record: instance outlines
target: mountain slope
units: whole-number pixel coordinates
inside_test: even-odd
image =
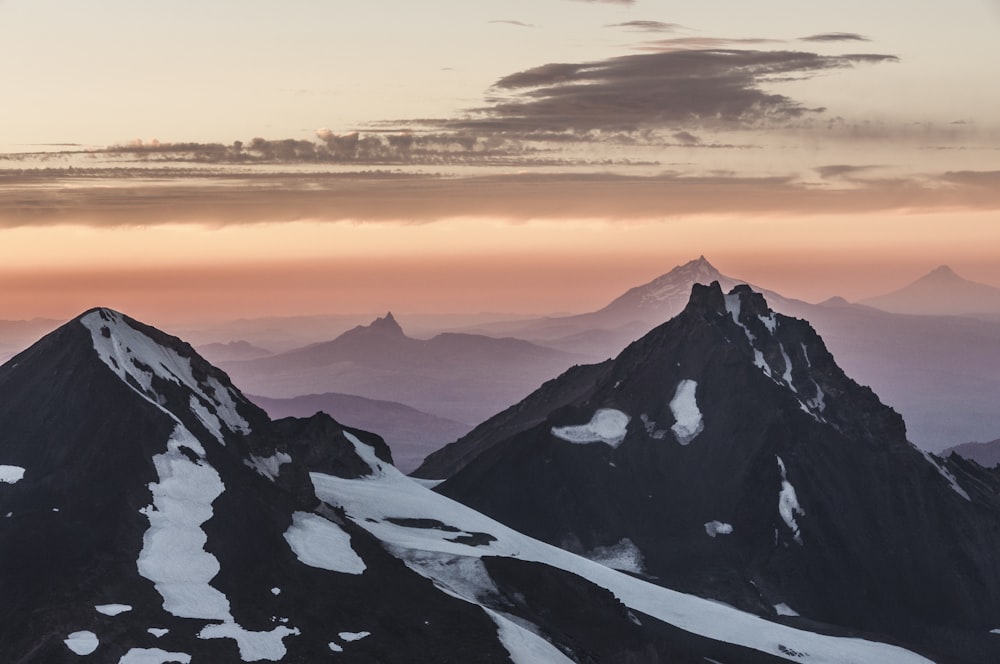
[[[929,660],[900,648],[869,640],[821,635],[667,590],[530,539],[425,488],[394,469],[388,449],[378,436],[344,427],[326,415],[271,421],[187,344],[115,312],[100,308],[75,319],[0,367],[0,617],[0,660],[13,663],[114,662],[455,662],[771,662],[786,660],[825,663],[885,661],[924,664]]]
[[[761,296],[742,285],[725,297],[717,284],[695,287],[685,312],[628,347],[612,362],[592,368],[585,388],[568,374],[543,387],[552,406],[542,421],[531,396],[452,446],[450,474],[437,490],[532,536],[682,590],[717,599],[766,616],[794,612],[809,619],[882,633],[969,661],[991,661],[1000,654],[1000,641],[988,633],[1000,620],[1000,566],[992,552],[1000,547],[998,477],[970,464],[932,458],[907,443],[902,419],[870,391],[846,377],[809,324],[770,312]],[[498,440],[486,438],[492,426],[512,432]]]
[[[942,265],[903,288],[886,294],[861,300],[864,304],[894,313],[937,315],[950,315],[1000,313],[1000,288],[967,280],[956,274],[950,267]]]
[[[425,412],[460,422],[480,421],[521,398],[540,382],[561,372],[579,360],[578,356],[510,338],[497,339],[473,334],[444,333],[426,341],[407,337],[393,316],[389,314],[367,326],[359,326],[330,341],[269,357],[245,362],[225,362],[220,365],[248,391],[272,398],[285,398],[314,393],[335,392],[354,394],[372,399],[401,402]]]
[[[942,454],[947,456],[953,453],[963,458],[973,461],[986,468],[993,468],[1000,464],[1000,439],[987,442],[971,442],[958,445],[947,449]]]

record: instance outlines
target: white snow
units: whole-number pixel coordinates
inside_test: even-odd
[[[237,642],[241,658],[245,662],[266,661],[278,661],[284,658],[288,652],[282,640],[289,635],[299,635],[300,631],[296,628],[289,628],[282,626],[277,627],[268,632],[255,632],[246,630],[234,622],[230,616],[229,622],[208,625],[197,634],[198,638],[203,639],[230,638]]]
[[[284,657],[286,650],[282,640],[288,634],[298,634],[298,630],[279,627],[267,632],[251,632],[238,625],[230,612],[230,604],[225,595],[209,584],[221,569],[217,559],[203,548],[208,538],[200,526],[213,516],[212,502],[223,493],[225,488],[218,473],[204,460],[205,450],[187,429],[178,424],[167,444],[167,452],[153,457],[159,481],[149,485],[154,503],[142,510],[150,522],[137,563],[139,574],[151,581],[163,599],[164,610],[178,617],[221,621],[201,630],[199,638],[229,638],[236,639],[243,661],[276,660]],[[198,462],[192,461],[179,450],[183,445],[199,457]]]
[[[783,521],[793,533],[794,539],[798,544],[802,544],[801,532],[795,518],[795,513],[804,516],[805,514],[798,502],[795,489],[787,479],[785,465],[780,457],[776,456],[777,461],[781,472],[782,482],[782,487],[779,493],[778,507],[779,513]]]
[[[631,539],[623,537],[617,544],[603,547],[598,547],[587,552],[585,557],[604,566],[614,569],[626,571],[641,575],[645,574],[644,559],[641,552]]]
[[[773,312],[772,312],[766,316],[758,315],[759,320],[762,322],[771,334],[775,333],[777,326],[777,320]]]
[[[282,590],[278,587],[272,587],[271,589],[271,593],[276,596],[280,595]]]
[[[781,616],[798,617],[800,614],[790,607],[785,603],[779,603],[774,605],[774,608],[777,614]]]
[[[282,452],[277,452],[269,457],[251,456],[249,460],[245,459],[244,464],[252,468],[259,474],[273,481],[276,480],[280,472],[281,465],[292,462],[290,454]]]
[[[163,628],[148,628],[146,631],[155,637],[160,638],[168,633],[169,633],[169,629]]]
[[[640,419],[643,424],[648,436],[655,440],[661,440],[666,437],[667,431],[663,429],[658,429],[656,422],[651,419],[644,413],[640,415]]]
[[[335,642],[329,642],[328,645],[331,651],[336,652],[343,652],[343,648]]]
[[[285,539],[300,561],[308,566],[349,574],[362,574],[366,568],[364,561],[352,548],[350,536],[336,524],[316,514],[296,511],[293,515],[293,523],[284,534]]]
[[[371,635],[370,631],[349,632],[346,631],[338,633],[338,637],[343,641],[350,642],[358,641]]]
[[[793,393],[797,393],[792,380],[792,362],[782,343],[779,341],[779,348],[781,352],[785,366],[785,369],[782,378],[788,387]]]
[[[118,664],[166,664],[170,663],[189,664],[192,660],[190,655],[182,653],[168,652],[158,648],[146,649],[148,648],[132,648],[123,656],[119,659]]]
[[[728,606],[661,587],[604,566],[520,534],[475,511],[423,487],[391,467],[383,466],[379,473],[352,480],[316,473],[311,474],[318,497],[329,505],[342,507],[352,521],[385,543],[388,550],[444,591],[481,606],[480,596],[490,590],[482,585],[491,583],[465,573],[468,568],[456,562],[491,555],[515,556],[524,560],[541,562],[574,573],[608,590],[632,610],[645,613],[684,630],[784,658],[783,647],[805,654],[796,661],[818,664],[855,664],[890,661],[894,664],[931,664],[927,659],[895,646],[853,638],[826,636],[775,623]],[[497,539],[486,546],[474,546],[448,541],[449,533],[432,529],[408,528],[387,522],[386,518],[433,518],[468,532],[486,532]],[[372,456],[370,448],[353,440],[361,457]]]
[[[94,311],[79,320],[91,333],[95,349],[103,362],[125,382],[150,401],[158,405],[165,400],[152,388],[154,376],[189,388],[193,393],[190,407],[206,427],[222,442],[221,429],[223,425],[232,432],[250,433],[250,424],[236,411],[236,401],[239,397],[210,375],[202,384],[194,377],[190,359],[179,355],[175,350],[161,345],[127,323],[119,313],[104,309]],[[212,404],[213,415],[204,404]],[[105,327],[108,331],[108,337],[101,332]]]
[[[208,538],[200,526],[213,516],[212,502],[225,491],[219,474],[207,463],[195,463],[180,451],[182,445],[202,457],[205,451],[191,433],[178,424],[167,444],[168,451],[153,457],[160,482],[149,484],[154,504],[142,510],[150,522],[137,563],[139,574],[153,582],[164,601],[164,609],[177,617],[225,620],[229,618],[229,602],[223,594],[208,584],[220,570],[218,561],[203,549]]]
[[[79,631],[69,634],[63,643],[73,652],[78,655],[89,655],[97,649],[100,643],[95,633],[88,631]]]
[[[0,465],[0,483],[15,484],[23,478],[25,471],[23,467],[8,465]]]
[[[133,607],[129,605],[121,604],[106,604],[95,606],[96,611],[104,615],[111,616],[116,616],[125,612],[131,611]]]
[[[628,415],[616,409],[605,408],[597,410],[588,424],[554,427],[550,430],[553,435],[568,442],[580,444],[603,443],[615,449],[624,439],[627,432],[627,426],[630,419]]]
[[[989,633],[996,634],[1000,634],[1000,629],[994,629],[989,631],[991,632]]]
[[[419,478],[413,477],[412,480],[417,483],[430,489],[432,489],[445,481],[444,479],[429,479]]]
[[[732,534],[733,530],[733,525],[727,523],[714,520],[703,524],[707,535],[713,538],[720,534],[725,535]]]
[[[676,421],[671,428],[678,442],[682,445],[688,445],[704,428],[702,415],[697,404],[696,397],[697,381],[685,379],[679,382],[676,388],[674,396],[669,405],[671,411]]]
[[[495,611],[487,610],[488,615],[493,619],[497,626],[499,640],[508,653],[513,664],[572,664],[573,660],[565,656],[560,650],[540,636]]]
[[[914,446],[948,483],[955,492],[966,500],[971,502],[971,499],[967,492],[961,487],[955,477],[941,462],[928,452]]]

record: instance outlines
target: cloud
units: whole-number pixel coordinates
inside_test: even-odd
[[[835,164],[816,167],[814,170],[824,179],[849,178],[854,175],[876,169],[880,166],[864,165],[857,165]]]
[[[487,23],[494,24],[504,24],[518,27],[531,28],[538,27],[533,24],[515,20],[491,20]]]
[[[689,29],[680,24],[663,22],[650,20],[633,20],[619,23],[609,24],[604,27],[611,28],[623,28],[631,31],[648,32],[675,32]]]
[[[520,132],[535,131],[566,132],[611,131],[634,132],[652,127],[737,129],[773,126],[820,111],[789,97],[765,90],[766,86],[777,81],[809,78],[824,72],[867,64],[896,61],[895,56],[874,54],[830,55],[784,50],[708,49],[663,50],[582,63],[550,63],[505,76],[494,84],[488,105],[475,110],[467,119],[448,121],[444,126],[478,132]]]
[[[0,227],[41,226],[68,223],[105,227],[188,223],[218,225],[305,220],[369,222],[398,221],[425,223],[447,218],[492,217],[516,220],[544,218],[554,220],[604,219],[611,220],[650,220],[703,214],[774,215],[823,215],[905,210],[926,211],[957,209],[1000,210],[1000,171],[951,172],[923,179],[857,180],[845,187],[814,186],[791,177],[687,176],[675,173],[644,177],[597,173],[532,173],[478,177],[429,177],[386,172],[282,174],[251,176],[239,173],[155,172],[125,176],[119,171],[81,173],[68,169],[4,179],[0,192]]]
[[[830,32],[826,33],[822,33],[800,38],[799,41],[812,42],[829,42],[858,41],[865,42],[872,41],[867,37],[856,33],[838,32]]]

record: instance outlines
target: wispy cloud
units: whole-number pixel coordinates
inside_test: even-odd
[[[611,28],[621,28],[632,31],[645,32],[657,32],[661,33],[668,32],[676,32],[689,29],[680,24],[650,20],[633,20],[624,22],[609,24],[604,27]]]
[[[487,23],[494,24],[502,24],[525,28],[531,28],[538,27],[533,24],[516,20],[491,20]]]
[[[872,41],[867,37],[856,33],[840,32],[827,32],[800,38],[800,41],[811,42],[832,42],[855,41],[865,42]]]

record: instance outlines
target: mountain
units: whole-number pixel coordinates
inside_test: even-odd
[[[989,440],[1000,428],[1000,411],[994,406],[1000,399],[1000,337],[995,319],[984,318],[895,314],[836,298],[814,305],[754,287],[776,312],[809,320],[850,375],[875,389],[882,399],[904,415],[911,440],[928,450],[942,450],[960,440]],[[566,351],[585,354],[595,361],[618,355],[627,345],[680,312],[683,305],[678,292],[689,293],[693,284],[719,281],[725,291],[744,281],[720,274],[703,256],[673,269],[645,285],[633,288],[599,311],[569,317],[515,321],[502,326],[476,328],[483,333],[508,334]]]
[[[393,468],[388,448],[378,436],[344,427],[326,415],[272,421],[187,344],[111,310],[96,309],[74,319],[0,367],[0,658],[12,664],[79,662],[402,662],[681,662],[930,662],[924,656],[856,634],[824,634],[788,618],[768,621],[727,606],[672,591],[534,540],[433,492]]]
[[[938,459],[907,443],[903,419],[867,388],[846,377],[809,323],[772,312],[761,295],[742,285],[724,295],[718,283],[694,287],[685,311],[626,348],[614,361],[570,371],[427,460],[415,475],[447,478],[436,490],[531,536],[674,589],[711,598],[763,616],[796,615],[805,620],[883,635],[965,662],[993,662],[1000,656],[1000,639],[989,632],[1000,623],[1000,566],[994,553],[1000,546],[1000,476],[957,458]]]
[[[377,400],[346,394],[327,393],[280,399],[249,395],[250,400],[262,408],[274,419],[289,417],[308,417],[319,411],[327,413],[343,424],[358,429],[377,430],[393,451],[395,466],[404,472],[409,472],[416,468],[427,455],[470,431],[470,426],[423,412],[401,403]]]
[[[908,285],[898,290],[882,295],[865,299],[861,303],[894,313],[934,315],[991,314],[1000,313],[1000,288],[967,280],[959,276],[948,266],[942,265]]]
[[[511,338],[495,338],[474,334],[444,333],[427,340],[408,337],[391,313],[366,326],[357,326],[331,341],[316,344],[270,357],[241,362],[221,362],[221,366],[247,391],[273,398],[285,398],[314,393],[335,392],[354,394],[371,399],[400,402],[434,415],[462,423],[481,421],[522,398],[538,384],[581,360],[579,356]]]
[[[970,442],[954,446],[943,451],[942,455],[947,456],[953,453],[963,458],[971,460],[986,468],[993,468],[1000,464],[1000,439],[987,442]]]

